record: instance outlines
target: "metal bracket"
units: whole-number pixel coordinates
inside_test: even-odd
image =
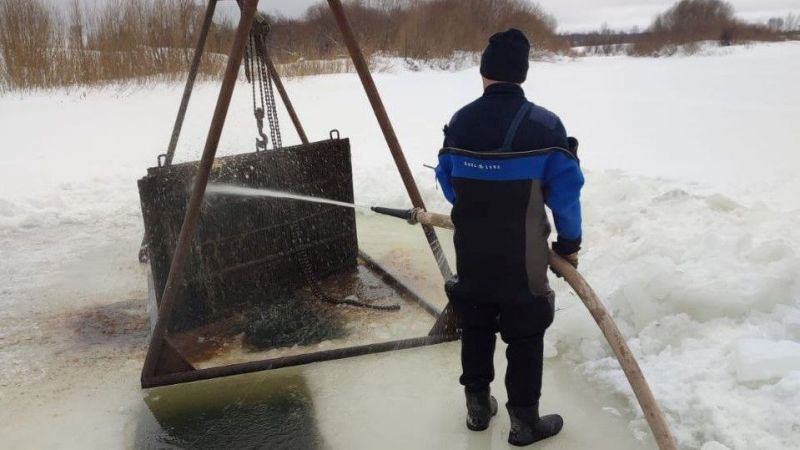
[[[339,140],[340,138],[340,133],[338,129],[332,129],[331,131],[330,129],[329,136],[330,140]],[[335,134],[335,138],[334,136]]]

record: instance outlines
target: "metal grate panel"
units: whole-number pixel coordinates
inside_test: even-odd
[[[232,313],[246,306],[260,303],[303,287],[305,283],[296,259],[297,251],[308,251],[313,271],[321,277],[356,266],[358,251],[354,211],[348,208],[284,199],[207,195],[187,265],[186,274],[170,327],[174,330],[186,329]],[[335,139],[271,151],[243,154],[218,158],[213,167],[210,182],[279,190],[349,202],[353,201],[351,156],[348,139]],[[197,162],[148,169],[147,175],[138,182],[153,277],[158,301],[162,294],[190,194],[192,180],[197,168]],[[302,237],[292,232],[291,224],[298,224]]]

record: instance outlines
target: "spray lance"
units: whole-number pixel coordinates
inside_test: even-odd
[[[669,450],[678,449],[664,416],[637,362],[615,322],[595,292],[580,273],[568,262],[550,250],[549,261],[550,266],[563,277],[582,301],[598,325],[613,351],[628,380],[641,407],[660,450]],[[421,208],[400,209],[372,206],[371,210],[377,213],[405,220],[412,225],[420,224],[453,230],[454,224],[448,215],[429,212]]]

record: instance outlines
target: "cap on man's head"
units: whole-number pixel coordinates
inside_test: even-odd
[[[512,28],[506,31],[494,34],[490,37],[488,45],[482,54],[480,72],[483,77],[493,80],[514,83],[521,83],[525,81],[529,66],[529,60],[530,44],[524,33],[517,29]]]

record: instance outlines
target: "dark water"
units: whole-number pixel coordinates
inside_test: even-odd
[[[295,373],[279,373],[274,376],[267,374],[233,377],[234,381],[227,380],[213,380],[152,390],[146,394],[145,403],[135,435],[134,448],[141,449],[315,449],[324,447],[314,416],[313,402],[302,375]]]

